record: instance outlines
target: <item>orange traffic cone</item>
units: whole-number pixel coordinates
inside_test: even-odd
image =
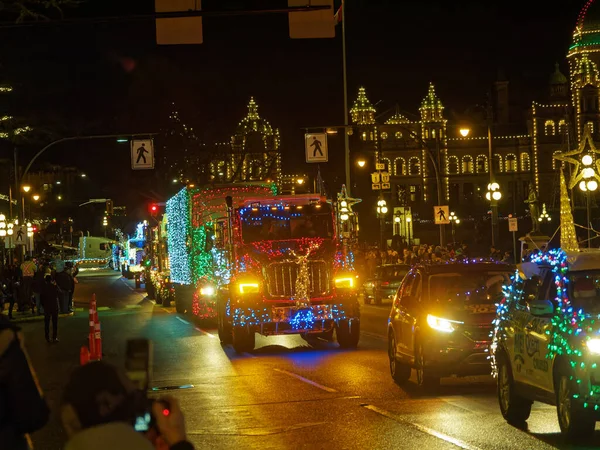
[[[94,333],[95,349],[94,347],[95,352],[95,356],[97,360],[102,360],[102,347],[101,332],[101,328],[97,312],[94,312],[94,329],[95,327]]]
[[[82,366],[90,362],[90,354],[89,350],[86,346],[82,346],[80,350],[80,363]]]

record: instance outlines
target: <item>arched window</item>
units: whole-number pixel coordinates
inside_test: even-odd
[[[457,157],[455,156],[448,156],[447,159],[447,174],[450,175],[454,175],[459,174],[459,161]]]
[[[552,120],[546,120],[544,127],[546,137],[547,136],[552,135],[552,136],[555,135],[555,122]]]
[[[564,119],[560,119],[558,127],[559,127],[559,132],[562,136],[563,135],[567,133],[567,125],[565,120]]]
[[[483,155],[478,155],[476,159],[476,165],[477,173],[487,173],[488,171],[488,160],[487,156]]]
[[[553,152],[552,165],[552,169],[554,170],[561,167],[562,163],[562,161],[555,159],[554,156],[559,154],[562,152],[559,150],[557,150]]]
[[[394,175],[399,176],[407,175],[406,174],[406,162],[404,158],[402,157],[396,157],[394,161]]]
[[[421,165],[420,161],[418,157],[412,156],[409,160],[409,175],[413,176],[420,175],[421,173]]]
[[[503,165],[502,156],[499,154],[494,154],[492,163],[493,165],[493,171],[497,173],[499,173],[503,172]]]
[[[462,157],[462,173],[466,174],[470,174],[474,173],[474,164],[472,156],[468,155],[466,155]]]
[[[522,152],[520,157],[521,165],[521,171],[524,172],[529,172],[531,168],[530,162],[530,158],[529,153],[525,152]]]
[[[389,172],[391,172],[392,166],[391,167],[391,162],[389,158],[380,158],[380,162],[384,164],[385,166],[384,171]]]
[[[517,156],[511,153],[506,156],[505,163],[505,171],[508,172],[515,172],[518,170],[517,166]]]

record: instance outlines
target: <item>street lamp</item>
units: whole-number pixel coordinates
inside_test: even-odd
[[[455,237],[455,225],[457,225],[460,223],[460,219],[458,218],[454,212],[450,212],[450,216],[449,219],[451,223],[452,233],[453,243],[456,244]]]
[[[407,235],[408,245],[410,248],[411,244],[412,236],[411,229],[412,229],[411,225],[412,221],[412,217],[411,216],[407,216],[406,218],[407,226]]]
[[[298,185],[300,185],[304,184],[304,181],[306,181],[302,178],[298,178],[296,181]]]
[[[36,194],[32,196],[33,200],[37,202],[40,198],[41,197],[37,194]]]
[[[467,137],[469,135],[470,131],[470,129],[468,128],[461,128],[459,131],[460,135],[463,137]]]
[[[361,168],[365,167],[366,163],[367,162],[363,159],[361,158],[357,160],[357,165]]]
[[[377,203],[377,214],[380,220],[380,246],[381,250],[385,250],[386,245],[385,244],[385,217],[388,212],[387,202],[382,198],[380,198]]]
[[[340,219],[343,223],[349,219],[349,212],[348,205],[346,200],[342,200],[340,203]]]
[[[492,210],[492,220],[491,224],[492,238],[492,246],[495,246],[498,210],[498,202],[502,197],[499,184],[496,182],[490,182],[487,187],[486,198],[490,203]]]
[[[547,212],[546,208],[546,204],[544,202],[542,209],[542,213],[538,219],[541,222],[547,221],[549,222],[551,221],[551,217],[550,216]]]
[[[0,214],[0,239],[1,237],[3,242],[2,249],[2,255],[1,266],[4,267],[5,259],[5,253],[4,255],[6,245],[5,244],[5,238],[7,234],[7,228],[6,217],[4,214]]]
[[[579,185],[579,189],[586,194],[587,225],[587,235],[588,248],[591,248],[591,214],[590,199],[591,193],[598,189],[598,183],[595,179],[597,175],[592,165],[593,163],[593,159],[591,155],[587,154],[583,156],[581,161],[584,166],[582,173],[583,180],[580,181]]]
[[[31,190],[31,186],[27,185],[24,185],[23,184],[22,189],[25,193],[27,193]]]

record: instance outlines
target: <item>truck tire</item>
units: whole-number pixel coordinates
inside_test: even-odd
[[[232,330],[232,326],[228,319],[226,314],[225,305],[223,301],[219,299],[218,301],[217,318],[218,333],[220,340],[223,345],[231,344],[233,341]]]
[[[356,318],[349,319],[344,319],[339,321],[336,328],[336,337],[340,348],[356,348],[360,337],[360,319]]]
[[[557,372],[555,392],[556,396],[558,422],[562,433],[568,441],[580,441],[588,439],[594,434],[595,424],[594,412],[583,408],[582,402],[574,399],[573,394],[579,391],[576,381],[576,377],[572,376],[571,372],[568,368],[560,367]]]
[[[533,402],[521,396],[516,392],[511,367],[504,353],[499,353],[497,360],[498,369],[497,390],[498,400],[501,412],[506,421],[510,424],[520,426],[529,418]]]
[[[250,351],[254,350],[255,344],[255,332],[253,327],[247,326],[233,326],[232,343],[235,350],[238,353],[250,352]]]

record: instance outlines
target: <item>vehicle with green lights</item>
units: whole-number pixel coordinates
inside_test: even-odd
[[[332,339],[334,331],[341,347],[356,347],[360,334],[360,319],[357,276],[352,266],[352,252],[339,236],[334,204],[318,194],[280,195],[261,190],[259,186],[230,185],[198,190],[184,189],[166,204],[169,220],[169,250],[172,280],[175,284],[177,309],[202,318],[217,320],[219,336],[224,344],[232,344],[237,352],[252,351],[255,345],[255,332],[263,335],[300,334],[307,340],[318,337]],[[346,203],[343,220],[350,222]],[[176,231],[184,220],[186,232]],[[189,301],[179,294],[191,293]]]
[[[557,406],[557,414],[561,432],[569,439],[585,438],[594,432],[595,422],[600,419],[600,323],[600,251],[568,252],[558,249],[533,255],[531,261],[519,265],[511,284],[507,286],[505,298],[498,305],[492,349],[493,368],[497,379],[497,395],[502,416],[511,424],[520,425],[529,418],[533,400]]]
[[[412,368],[416,370],[417,384],[427,389],[436,388],[440,382],[440,378],[454,375],[465,376],[490,374],[489,348],[491,344],[492,322],[495,316],[496,304],[502,297],[502,286],[508,282],[514,266],[502,263],[479,260],[415,265],[404,278],[393,299],[393,303],[388,322],[388,351],[390,370],[393,380],[399,384],[405,383],[410,379]]]
[[[144,270],[144,284],[149,298],[164,306],[170,306],[171,302],[175,301],[175,291],[174,286],[170,279],[170,269],[168,253],[167,233],[168,221],[165,213],[153,228],[152,226],[149,231],[149,238],[147,244],[147,253],[143,262]]]

